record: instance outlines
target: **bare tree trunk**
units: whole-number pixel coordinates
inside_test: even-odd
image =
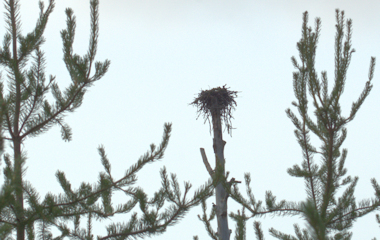
[[[229,195],[224,187],[223,181],[226,181],[224,150],[225,142],[222,137],[222,119],[229,133],[232,129],[231,120],[232,116],[231,111],[235,109],[236,101],[233,99],[237,97],[237,91],[230,91],[225,86],[219,87],[208,90],[202,90],[198,96],[191,104],[197,106],[199,115],[204,115],[205,119],[210,122],[210,117],[211,115],[214,136],[213,139],[213,147],[216,160],[215,171],[212,170],[203,148],[200,149],[203,161],[208,172],[215,182],[215,191],[216,201],[214,208],[218,223],[217,236],[215,232],[210,230],[207,228],[210,234],[215,240],[216,236],[220,240],[229,240],[230,238],[231,231],[228,226],[227,201]],[[208,224],[210,220],[205,220]],[[231,185],[234,179],[231,179]]]
[[[218,226],[218,232],[219,240],[229,240],[231,231],[228,226],[227,203],[228,194],[220,181],[215,188],[216,202],[216,211]],[[225,176],[225,168],[224,149],[224,145],[227,143],[223,140],[222,135],[221,116],[220,109],[215,109],[212,113],[212,120],[214,137],[213,140],[213,145],[216,161],[216,170],[219,166],[222,170],[223,176]]]

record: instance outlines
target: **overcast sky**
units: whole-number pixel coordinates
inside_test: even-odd
[[[199,148],[204,147],[212,165],[212,138],[209,132],[209,127],[201,118],[196,121],[196,108],[188,105],[201,90],[226,85],[236,92],[240,90],[233,122],[234,129],[232,137],[224,133],[226,166],[232,177],[242,181],[245,172],[251,172],[253,190],[257,199],[264,200],[265,191],[270,190],[280,199],[302,201],[306,197],[303,180],[290,177],[285,170],[302,161],[302,153],[293,133],[295,128],[284,112],[295,99],[293,91],[291,56],[299,57],[295,46],[301,35],[302,13],[309,11],[309,22],[313,27],[315,17],[321,17],[322,29],[316,57],[317,72],[326,70],[331,82],[334,78],[334,55],[335,9],[344,10],[347,18],[353,19],[353,34],[352,43],[356,51],[353,56],[342,101],[343,115],[348,115],[352,102],[358,98],[368,78],[370,56],[380,57],[380,1],[366,0],[359,1],[349,0],[229,0],[100,0],[100,33],[97,60],[111,59],[110,71],[89,90],[80,109],[66,118],[73,130],[73,140],[68,143],[61,140],[59,127],[55,127],[38,138],[28,139],[23,147],[28,156],[26,177],[43,196],[50,191],[56,193],[62,192],[55,176],[57,169],[62,170],[76,188],[83,181],[94,183],[103,169],[96,149],[100,144],[104,145],[112,166],[114,177],[120,177],[147,150],[152,142],[160,143],[164,122],[173,122],[173,132],[164,159],[143,169],[139,175],[139,185],[151,194],[160,187],[159,169],[166,165],[169,172],[177,173],[180,181],[191,181],[195,189],[208,179],[208,174],[203,164]],[[360,177],[355,193],[358,200],[375,196],[369,180],[374,177],[380,182],[380,123],[380,97],[379,70],[376,66],[373,89],[352,123],[348,124],[348,135],[343,147],[349,149],[346,164],[349,175]],[[60,32],[65,26],[65,8],[72,7],[77,18],[77,28],[74,49],[78,54],[86,54],[90,27],[89,0],[58,0],[45,31],[46,42],[43,48],[46,53],[48,74],[56,75],[61,88],[68,86],[70,79],[64,64]],[[200,206],[191,210],[182,221],[173,227],[169,227],[166,233],[154,238],[162,240],[192,239],[193,235],[198,235],[201,240],[209,239],[203,225],[196,216],[202,212]],[[371,214],[359,219],[353,226],[353,239],[365,239],[380,238],[380,229],[375,221],[375,214]],[[272,239],[267,230],[272,227],[289,234],[294,234],[293,223],[298,222],[304,227],[304,222],[297,217],[268,217],[261,219],[266,239]],[[38,17],[38,0],[21,0],[23,34],[32,30]],[[247,239],[254,239],[251,219],[247,226],[248,232]],[[104,234],[104,223],[98,225],[95,234]],[[238,206],[229,199],[229,210],[236,210]],[[317,148],[321,145],[315,138],[311,138]],[[230,229],[235,230],[234,222],[230,221]],[[6,32],[4,26],[0,31],[0,36]],[[214,199],[209,200],[210,207]]]

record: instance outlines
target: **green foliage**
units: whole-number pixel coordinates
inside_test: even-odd
[[[380,186],[374,178],[372,179],[371,180],[372,184],[375,190],[375,195],[378,201],[380,201]],[[378,224],[379,222],[379,228],[380,226],[380,215],[378,214],[376,214],[376,220]],[[376,240],[376,238],[373,239]]]
[[[254,227],[256,238],[258,240],[264,240],[264,236],[263,232],[261,228],[261,223],[257,221],[254,221],[253,227]]]
[[[293,73],[293,80],[294,92],[298,102],[291,103],[298,109],[299,117],[289,109],[285,110],[288,116],[296,127],[295,135],[303,153],[303,161],[301,165],[295,165],[288,170],[289,175],[305,179],[307,200],[297,203],[284,200],[278,201],[271,191],[266,191],[265,203],[256,200],[252,191],[250,173],[245,173],[245,180],[247,199],[241,194],[234,178],[227,182],[228,174],[224,176],[215,170],[213,176],[214,181],[221,182],[231,198],[243,206],[243,210],[229,215],[236,223],[235,239],[245,239],[246,220],[267,214],[278,215],[301,215],[307,223],[307,229],[301,229],[296,223],[294,226],[295,236],[283,233],[272,228],[269,231],[272,236],[284,240],[323,240],[352,239],[352,234],[349,230],[357,219],[379,208],[380,204],[380,188],[375,179],[371,180],[374,188],[376,197],[372,199],[363,200],[357,204],[354,194],[355,187],[358,181],[357,177],[346,176],[347,170],[344,166],[347,155],[347,149],[340,149],[347,135],[346,125],[353,120],[356,114],[371,90],[375,64],[375,57],[371,58],[369,73],[369,78],[357,101],[353,103],[348,118],[341,115],[340,98],[343,92],[348,68],[354,51],[351,47],[352,21],[344,19],[344,13],[336,9],[337,31],[335,45],[335,79],[332,91],[328,92],[328,81],[326,72],[321,72],[321,80],[315,70],[315,63],[316,49],[320,32],[321,21],[318,17],[315,22],[316,26],[314,30],[307,26],[308,20],[308,12],[303,13],[302,38],[297,44],[300,58],[300,63],[292,56],[292,62],[297,71]],[[219,239],[211,228],[210,221],[214,218],[215,210],[207,217],[205,206],[203,202],[203,218],[199,217],[212,239]],[[255,221],[253,226],[257,240],[265,239],[259,222]],[[313,146],[310,140],[311,133],[318,137],[322,144],[319,151]],[[315,109],[314,114],[316,121],[309,115],[307,94],[311,96],[311,100]],[[318,154],[321,158],[321,164],[316,164],[314,159]],[[343,192],[339,197],[337,191],[344,187]],[[380,224],[380,218],[377,214],[377,219]],[[251,212],[247,216],[245,211]]]
[[[249,217],[245,215],[245,209],[243,206],[242,211],[238,210],[236,215],[235,213],[230,213],[229,215],[236,223],[235,240],[245,240],[246,238],[246,222],[249,218]]]
[[[162,159],[170,138],[171,124],[165,124],[163,137],[160,145],[151,144],[149,150],[130,167],[121,178],[116,178],[112,175],[111,166],[103,146],[97,148],[105,171],[100,173],[97,181],[93,184],[82,182],[78,188],[73,187],[64,172],[58,171],[56,176],[64,192],[57,195],[49,193],[42,199],[38,192],[24,177],[26,156],[20,149],[26,138],[37,136],[47,131],[54,125],[60,126],[63,140],[68,141],[72,138],[71,128],[63,121],[66,114],[74,111],[81,106],[85,94],[89,87],[105,75],[110,65],[110,61],[96,62],[95,58],[97,50],[99,27],[99,0],[90,0],[91,16],[91,29],[88,52],[83,56],[73,53],[76,20],[72,10],[66,8],[67,28],[61,31],[64,60],[72,81],[66,89],[61,92],[55,77],[51,76],[47,79],[45,72],[45,58],[41,47],[44,42],[43,34],[49,17],[54,8],[55,0],[50,0],[46,10],[42,1],[39,3],[40,15],[34,30],[24,37],[21,32],[21,23],[19,11],[19,0],[5,0],[7,32],[4,37],[3,45],[0,49],[0,64],[7,71],[8,92],[4,91],[3,82],[0,83],[0,117],[1,131],[0,146],[3,151],[3,139],[10,142],[14,151],[12,156],[4,153],[4,182],[0,190],[0,239],[12,239],[15,234],[18,240],[29,240],[72,239],[93,240],[92,226],[93,220],[102,220],[117,215],[130,213],[137,205],[141,211],[132,213],[127,223],[113,223],[106,227],[108,233],[104,236],[97,236],[97,239],[119,239],[140,238],[161,233],[181,219],[191,208],[212,195],[213,186],[211,180],[196,190],[193,196],[188,197],[192,185],[186,181],[182,194],[177,178],[173,173],[170,179],[165,168],[161,170],[162,187],[151,198],[140,188],[135,186],[137,179],[137,174],[145,165]],[[112,198],[115,192],[122,192],[126,198],[123,204],[113,205]],[[46,100],[46,96],[50,91],[54,99],[53,103]],[[57,237],[53,237],[52,228],[58,229],[60,233]]]
[[[137,172],[142,169],[145,165],[156,161],[162,158],[170,137],[171,128],[171,124],[165,124],[165,130],[161,144],[157,148],[153,143],[148,151],[137,162],[128,169],[123,177],[116,180],[111,173],[111,166],[106,155],[103,147],[99,147],[99,151],[105,171],[99,174],[99,179],[98,183],[93,185],[82,183],[78,190],[72,190],[69,182],[63,172],[58,172],[57,177],[66,194],[52,197],[40,203],[42,207],[51,206],[50,213],[55,212],[58,214],[49,222],[61,231],[61,237],[65,236],[69,236],[73,239],[87,239],[87,237],[92,235],[91,230],[91,226],[92,218],[101,219],[107,219],[113,216],[131,212],[134,207],[138,205],[142,215],[140,217],[135,211],[127,223],[113,223],[106,227],[107,231],[107,236],[98,236],[98,239],[125,239],[129,237],[140,237],[156,235],[165,231],[167,227],[173,225],[184,216],[191,207],[199,204],[202,199],[212,194],[212,184],[210,182],[196,192],[192,198],[187,199],[187,195],[191,187],[190,183],[185,183],[185,191],[182,195],[176,177],[172,173],[171,180],[166,172],[165,168],[161,170],[162,186],[154,195],[154,197],[150,199],[146,193],[139,187],[133,187],[137,180]],[[112,205],[111,196],[117,191],[121,191],[129,200],[122,204],[115,206]],[[81,229],[79,225],[80,219],[87,215],[88,221],[87,229]],[[74,223],[74,229],[70,229],[67,223],[71,221]],[[63,218],[64,221],[58,221],[57,218]],[[169,204],[164,208],[165,203]]]
[[[205,200],[202,200],[202,209],[203,213],[202,218],[199,214],[198,216],[199,220],[203,222],[205,226],[207,232],[212,239],[217,240],[218,240],[217,233],[212,229],[211,224],[210,222],[214,219],[215,219],[216,214],[215,207],[216,207],[213,203],[213,206],[209,215],[209,218],[207,215],[207,206]],[[198,237],[196,236],[195,236],[196,238]]]
[[[347,170],[344,166],[347,155],[347,149],[340,150],[347,135],[346,124],[353,120],[357,112],[372,89],[372,81],[374,72],[375,60],[372,56],[369,72],[369,79],[357,101],[353,103],[349,117],[344,117],[341,113],[340,98],[344,89],[347,71],[350,63],[352,54],[355,50],[351,48],[352,20],[344,20],[344,13],[337,10],[336,15],[335,65],[335,79],[332,91],[328,92],[328,81],[326,72],[322,72],[320,80],[315,70],[315,64],[316,48],[319,36],[321,22],[319,18],[316,19],[314,32],[308,25],[308,12],[303,13],[302,38],[297,44],[300,57],[300,63],[292,56],[292,63],[297,70],[293,75],[294,92],[298,102],[291,103],[298,109],[300,120],[289,108],[285,111],[296,127],[295,135],[303,152],[303,161],[301,166],[295,165],[287,171],[291,176],[300,177],[305,179],[307,199],[296,207],[294,211],[302,216],[306,220],[308,228],[301,231],[298,225],[294,226],[296,238],[270,228],[271,235],[279,239],[318,239],[322,240],[329,239],[351,239],[352,234],[349,230],[356,219],[376,209],[379,205],[379,199],[364,200],[357,203],[353,193],[358,180],[357,177],[346,176]],[[319,150],[311,144],[310,133],[314,134],[321,140],[322,144]],[[309,114],[307,92],[311,96],[316,120],[315,122]],[[321,165],[314,162],[314,155],[321,156]],[[340,197],[336,196],[341,187],[346,187]],[[288,210],[285,203],[280,209]]]

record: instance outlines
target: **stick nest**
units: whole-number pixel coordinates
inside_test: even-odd
[[[231,119],[233,119],[232,112],[237,105],[235,99],[237,96],[238,91],[231,91],[224,85],[223,87],[219,87],[208,90],[203,90],[199,93],[197,98],[195,98],[191,105],[196,105],[198,109],[197,110],[198,113],[197,120],[201,114],[204,116],[205,122],[208,121],[210,125],[210,132],[211,130],[211,125],[210,118],[219,111],[228,133],[231,134],[232,126]]]

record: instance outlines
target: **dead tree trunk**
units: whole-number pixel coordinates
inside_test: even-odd
[[[218,231],[217,229],[218,235],[220,240],[229,240],[231,231],[228,226],[227,202],[228,196],[226,191],[221,182],[218,182],[215,188],[216,206],[216,211],[218,226]],[[215,164],[216,168],[220,167],[220,173],[222,173],[225,179],[225,170],[224,147],[226,143],[223,139],[222,135],[221,114],[219,109],[215,109],[215,111],[212,111],[212,121],[214,138],[213,139],[213,147],[215,155],[215,160],[216,158]]]
[[[217,237],[220,240],[229,240],[230,238],[231,231],[228,226],[227,201],[229,195],[228,194],[225,188],[226,174],[225,168],[224,147],[226,143],[222,137],[222,120],[230,134],[232,128],[231,123],[231,112],[236,104],[234,99],[237,95],[237,91],[230,91],[224,86],[222,87],[214,88],[210,90],[201,91],[197,98],[190,104],[197,105],[199,115],[203,114],[206,120],[210,121],[210,115],[211,119],[213,134],[213,147],[216,161],[215,170],[212,170],[206,156],[204,149],[201,147],[201,153],[205,166],[211,177],[215,180],[215,190],[216,202],[214,206],[218,224]]]

